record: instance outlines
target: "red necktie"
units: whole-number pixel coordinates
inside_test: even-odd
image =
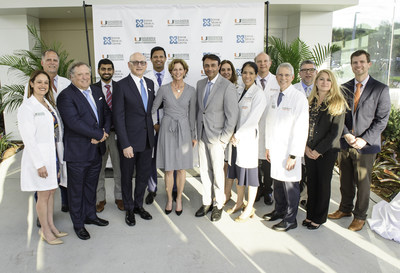
[[[57,93],[57,88],[55,84],[55,78],[53,78],[52,83],[52,87],[54,92]]]
[[[111,111],[112,109],[112,94],[110,90],[111,86],[109,85],[105,85],[106,91],[106,101],[110,109]]]

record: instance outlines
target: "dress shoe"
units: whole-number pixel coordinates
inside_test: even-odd
[[[177,202],[176,201],[177,195],[177,192],[175,191],[172,192],[173,201]]]
[[[282,219],[284,216],[284,214],[277,213],[275,210],[271,212],[264,215],[263,214],[263,219],[269,221],[274,221],[278,219]]]
[[[346,213],[339,210],[338,210],[333,213],[328,214],[328,218],[331,219],[339,219],[343,217],[349,217],[353,214],[349,213]]]
[[[37,216],[36,224],[38,228],[41,228],[41,225],[38,217]]]
[[[352,222],[348,228],[349,230],[356,231],[360,231],[363,227],[365,223],[365,220],[361,220],[361,219],[354,218]]]
[[[222,208],[220,209],[219,209],[215,206],[214,208],[213,206],[211,217],[211,221],[215,222],[220,220],[222,215],[222,210],[223,212]]]
[[[149,192],[146,198],[145,199],[145,203],[148,205],[152,204],[154,200],[154,199],[156,196],[156,192]]]
[[[249,218],[253,218],[255,214],[255,209],[253,208],[249,216],[245,217],[241,217],[243,216],[241,215],[235,219],[235,222],[242,223],[246,222]]]
[[[235,204],[235,207],[227,210],[227,212],[226,210],[227,214],[233,214],[245,208],[245,205],[243,204],[240,206],[236,206]]]
[[[179,216],[182,214],[183,210],[183,209],[179,211],[175,210],[176,214]]]
[[[64,204],[62,204],[61,209],[62,212],[68,212],[69,210],[69,209],[68,205]]]
[[[139,214],[141,218],[147,220],[151,220],[152,218],[152,216],[146,211],[145,211],[143,207],[135,207],[133,211],[135,214]]]
[[[200,217],[205,216],[208,212],[212,211],[213,207],[212,205],[203,205],[196,211],[195,215],[196,217]]]
[[[117,206],[119,210],[124,211],[124,207],[123,200],[119,199],[115,199],[115,203]]]
[[[132,226],[134,226],[136,223],[135,216],[133,210],[127,210],[126,213],[125,221],[127,225]]]
[[[264,198],[264,203],[267,205],[271,205],[273,204],[273,200],[272,195],[273,194],[269,193],[265,195]]]
[[[39,229],[39,234],[41,238],[41,240],[45,241],[46,242],[50,245],[54,245],[63,244],[63,241],[61,239],[57,238],[51,241],[47,240],[44,236],[43,232],[40,230]]]
[[[60,232],[56,234],[55,232],[54,235],[58,238],[64,237],[68,235],[68,233],[59,231]]]
[[[307,226],[307,229],[311,230],[315,230],[318,229],[321,225],[320,224],[314,225],[311,223]]]
[[[93,224],[99,226],[106,226],[110,223],[106,220],[102,219],[98,217],[94,218],[96,219],[87,219],[85,220],[85,224]]]
[[[306,218],[304,221],[303,219],[302,226],[307,227],[310,225],[311,225],[311,221],[307,221]]]
[[[96,205],[96,212],[102,212],[104,209],[104,205],[105,207],[106,201],[104,200],[102,201],[101,201],[97,204]]]
[[[79,239],[83,240],[87,240],[90,239],[90,235],[87,230],[83,227],[82,228],[76,229],[74,227],[75,232]]]
[[[281,221],[281,222],[277,224],[272,226],[272,230],[273,229],[277,231],[283,231],[285,232],[291,229],[295,229],[297,227],[297,223],[296,221],[291,223],[284,220]]]

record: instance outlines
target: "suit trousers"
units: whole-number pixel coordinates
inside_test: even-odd
[[[305,156],[307,179],[307,214],[306,218],[317,224],[322,224],[326,222],[329,207],[331,191],[331,182],[333,169],[338,153],[337,151],[330,150],[315,160],[309,158]]]
[[[85,219],[96,219],[96,192],[99,175],[101,168],[101,155],[98,151],[94,160],[86,162],[67,162],[68,188],[68,195],[70,215],[72,221],[75,229],[83,228]]]
[[[258,191],[262,190],[263,194],[263,195],[270,194],[273,192],[272,186],[273,182],[273,180],[270,175],[271,171],[271,163],[266,160],[260,158],[259,163],[259,169],[258,167],[259,175],[259,181],[260,185]]]
[[[218,209],[222,208],[225,202],[225,197],[224,188],[225,184],[224,173],[224,151],[225,149],[224,144],[220,143],[213,144],[209,143],[202,138],[199,142],[199,151],[200,171],[200,175],[203,186],[203,194],[202,199],[203,205],[212,205],[212,197],[214,193],[215,199],[215,205]]]
[[[105,173],[106,165],[108,160],[108,156],[110,155],[113,169],[114,187],[114,198],[120,200],[122,199],[121,186],[121,178],[120,161],[118,148],[117,141],[115,138],[116,135],[114,131],[111,131],[105,143],[106,147],[106,151],[102,158],[102,165],[98,183],[97,190],[97,204],[101,201],[106,201],[105,178]]]
[[[146,149],[141,152],[134,152],[134,158],[126,158],[123,154],[122,149],[120,149],[120,158],[121,176],[122,198],[124,205],[125,210],[128,211],[132,210],[137,207],[143,207],[143,202],[144,196],[150,175],[152,156],[152,148],[148,145],[146,145]],[[132,197],[132,181],[134,170],[136,167],[136,173],[134,193],[134,200]]]
[[[148,191],[151,192],[156,192],[157,190],[157,175],[156,158],[158,142],[158,137],[159,133],[156,133],[154,137],[154,144],[153,157],[151,163],[151,171],[150,176],[148,182]]]
[[[292,223],[296,221],[296,217],[297,215],[300,196],[300,189],[299,182],[289,182],[279,181],[274,179],[274,191],[275,207],[275,211],[280,214],[284,215],[283,221],[284,220],[287,222]]]
[[[350,149],[341,150],[338,157],[340,172],[340,181],[341,201],[339,209],[341,211],[347,213],[353,212],[355,218],[365,220],[367,216],[367,212],[369,204],[370,190],[372,170],[373,164],[377,154],[361,154],[354,148],[348,148]],[[353,204],[354,196],[357,196],[355,206]]]

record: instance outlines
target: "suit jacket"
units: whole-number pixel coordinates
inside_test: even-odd
[[[121,150],[131,146],[134,152],[143,152],[146,148],[146,140],[150,144],[150,148],[154,146],[154,138],[153,121],[151,111],[154,98],[154,85],[153,81],[145,77],[143,77],[146,82],[148,94],[148,99],[147,112],[145,110],[141,96],[134,81],[130,75],[129,75],[118,82],[119,90],[113,96],[113,118],[114,124]]]
[[[342,135],[344,124],[345,112],[337,116],[333,116],[328,113],[328,109],[326,109],[325,105],[322,105],[319,112],[315,122],[313,139],[307,142],[308,147],[314,150],[323,155],[326,152],[332,149],[338,151],[340,148],[340,139]]]
[[[101,89],[95,86],[91,86],[92,94],[96,104],[99,121],[98,123],[95,114],[85,96],[75,85],[71,84],[58,96],[57,103],[59,112],[64,123],[64,160],[74,162],[90,161],[94,159],[98,148],[101,154],[105,154],[105,143],[94,144],[90,143],[92,138],[99,140],[103,137],[103,132],[109,133],[111,125],[111,113]]]
[[[345,118],[345,124],[343,132],[343,135],[350,133],[357,137],[363,138],[367,142],[366,146],[359,151],[361,154],[374,154],[380,152],[381,148],[381,133],[386,127],[389,118],[391,106],[388,86],[374,79],[370,75],[370,77],[361,95],[357,109],[353,114],[354,91],[355,78],[349,81],[343,85],[347,102],[350,108],[346,113]],[[344,149],[350,148],[344,138],[341,138],[341,148]]]
[[[113,79],[111,83],[112,87],[112,106],[113,104],[113,97],[116,92],[118,92],[119,88],[118,83],[115,81]],[[104,93],[102,89],[102,85],[101,80],[93,84],[92,85],[92,86],[96,86],[96,87],[100,88],[100,89],[102,92],[105,98],[106,98],[106,94],[105,96]],[[111,124],[113,125],[113,117],[111,120]],[[110,108],[111,112],[111,117],[112,115],[112,111]],[[107,105],[108,107],[108,104]]]
[[[197,82],[198,107],[197,124],[198,133],[197,135],[199,140],[202,140],[203,127],[204,125],[204,132],[206,135],[206,139],[212,144],[220,142],[227,144],[233,134],[238,118],[239,111],[237,93],[235,86],[229,81],[220,75],[218,75],[217,81],[213,85],[205,107],[204,108],[203,101],[206,85],[208,81],[208,77]]]

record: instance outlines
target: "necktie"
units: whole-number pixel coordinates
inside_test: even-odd
[[[205,94],[203,102],[204,107],[206,107],[207,100],[209,96],[212,84],[213,84],[212,82],[208,82],[207,85]]]
[[[282,98],[284,94],[281,92],[279,92],[277,103],[278,107],[279,106],[282,100]]]
[[[111,111],[112,109],[112,92],[111,94],[110,88],[111,86],[107,84],[106,86],[105,84],[106,92],[106,101],[110,109]]]
[[[161,86],[162,84],[161,73],[158,72],[156,73],[158,85]]]
[[[260,80],[263,90],[265,89],[265,79],[263,78]]]
[[[362,85],[361,83],[357,83],[356,86],[356,91],[354,97],[354,111],[356,111],[359,101],[360,97],[361,89]]]
[[[53,78],[52,83],[52,87],[53,91],[57,93],[57,88],[55,82],[55,78]]]
[[[145,111],[147,111],[147,107],[148,99],[145,87],[144,88],[143,77],[140,81],[141,87],[141,92],[142,100],[144,105]]]
[[[96,117],[98,123],[99,119],[98,116],[97,109],[94,103],[90,97],[90,90],[84,90],[83,92],[93,111]]]
[[[312,88],[311,86],[308,86],[306,92],[307,97],[310,95]]]

